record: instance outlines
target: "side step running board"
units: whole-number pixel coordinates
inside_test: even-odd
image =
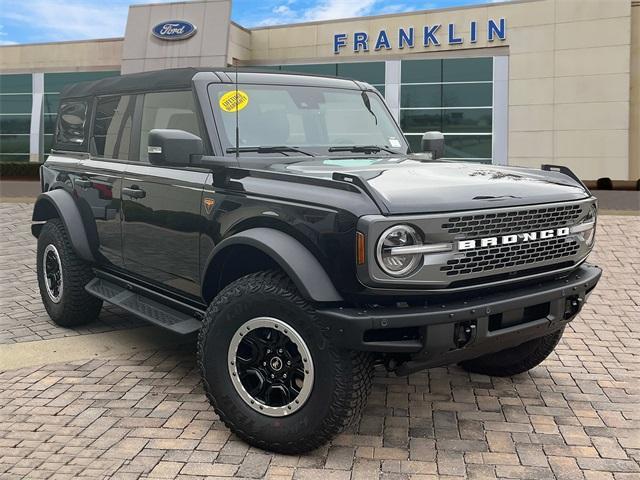
[[[85,286],[85,290],[91,294],[105,301],[118,306],[147,321],[179,334],[187,334],[198,331],[201,326],[201,322],[193,317],[179,311],[175,309],[110,282],[100,278],[95,278]]]

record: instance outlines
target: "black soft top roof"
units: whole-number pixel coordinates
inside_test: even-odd
[[[229,82],[234,80],[235,68],[178,68],[109,77],[97,81],[81,82],[69,85],[61,93],[61,98],[78,98],[147,91],[190,89],[193,77],[200,72],[209,72],[215,74],[219,82]],[[353,81],[342,79],[312,75],[291,73],[287,72],[244,68],[238,70],[240,83],[244,82],[242,76],[248,81],[255,81],[257,76],[266,83],[282,83],[277,80],[286,77],[298,77],[296,83],[300,83],[301,77],[309,77],[309,84],[349,88],[358,88]]]
[[[201,70],[194,68],[182,68],[178,69],[173,69],[124,75],[109,77],[95,81],[81,82],[69,85],[61,93],[61,98],[77,98],[138,91],[145,90],[170,89],[191,88],[191,83],[193,76]]]

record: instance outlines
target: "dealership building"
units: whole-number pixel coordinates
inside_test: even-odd
[[[246,28],[231,21],[231,0],[198,0],[189,2],[131,5],[124,38],[115,38],[0,47],[0,161],[43,161],[52,144],[59,93],[69,83],[114,75],[186,66],[205,67],[247,66],[353,78],[370,83],[381,92],[411,144],[417,149],[423,132],[436,130],[444,132],[447,158],[507,165],[539,167],[543,163],[566,165],[587,181],[607,176],[618,181],[640,179],[640,0],[527,0],[377,16],[252,28]]]

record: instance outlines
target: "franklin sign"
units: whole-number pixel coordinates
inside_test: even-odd
[[[457,45],[467,43],[472,44],[476,43],[481,35],[486,35],[487,42],[502,41],[506,40],[506,22],[503,17],[497,20],[489,19],[486,24],[480,25],[478,21],[470,21],[467,36],[459,35],[455,23],[426,25],[422,28],[408,27],[389,32],[383,29],[371,35],[367,32],[354,32],[353,34],[341,33],[334,34],[333,43],[333,52],[339,55],[344,48],[351,48],[355,53],[374,51],[398,49],[412,49],[418,46],[423,48],[438,47],[445,43],[449,45]]]
[[[466,240],[458,241],[458,251],[470,250],[478,248],[484,248],[500,246],[547,239],[568,236],[571,230],[567,227],[562,228],[545,230],[537,232],[532,232],[517,234],[507,235],[499,237],[488,237],[476,240]]]
[[[194,35],[197,29],[191,22],[175,20],[171,21],[163,22],[155,26],[152,30],[152,34],[157,38],[164,40],[181,40],[186,39]]]

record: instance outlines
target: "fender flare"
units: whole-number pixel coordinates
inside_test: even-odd
[[[73,198],[70,193],[63,189],[57,189],[40,194],[37,198],[32,217],[32,222],[43,222],[57,216],[61,219],[67,231],[71,243],[74,250],[83,260],[94,263],[96,261],[94,256],[81,212],[76,202]],[[38,237],[42,228],[42,224],[34,224],[32,227],[32,234],[36,237]],[[54,215],[54,210],[57,215]]]
[[[315,256],[303,245],[297,240],[284,232],[270,228],[258,227],[239,232],[225,239],[216,246],[209,258],[205,274],[216,259],[216,256],[229,247],[236,245],[241,245],[253,247],[261,251],[276,262],[292,280],[303,297],[318,302],[340,302],[345,301],[335,287],[325,270]]]

